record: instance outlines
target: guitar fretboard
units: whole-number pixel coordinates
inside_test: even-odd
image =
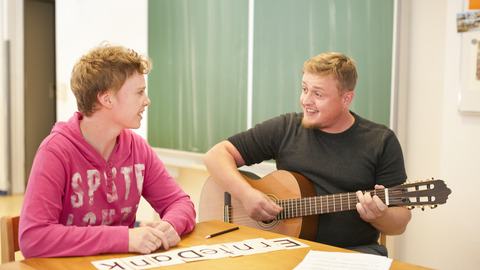
[[[277,216],[277,220],[287,219],[305,216],[323,214],[345,211],[354,210],[356,209],[356,204],[359,202],[356,193],[338,193],[340,194],[335,194],[311,197],[280,200],[275,202],[283,208],[283,211]],[[373,195],[377,195],[381,200],[385,202],[385,190],[381,189],[379,190],[368,191]]]

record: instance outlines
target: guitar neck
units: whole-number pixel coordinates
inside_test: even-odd
[[[350,193],[343,193],[311,197],[282,200],[276,201],[279,206],[283,207],[283,211],[277,216],[277,220],[287,219],[305,216],[323,214],[353,210],[356,210],[356,205],[359,201],[355,192]],[[367,191],[373,195],[377,195],[381,200],[385,202],[385,192],[384,188],[379,190]]]

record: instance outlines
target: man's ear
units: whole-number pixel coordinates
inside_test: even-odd
[[[111,108],[112,104],[111,95],[110,91],[104,91],[106,92],[98,93],[97,95],[97,99],[100,105],[103,106],[108,107],[106,108]]]
[[[354,92],[353,91],[349,91],[345,93],[343,97],[344,99],[344,107],[345,107],[349,108],[348,107],[353,100],[354,96]]]

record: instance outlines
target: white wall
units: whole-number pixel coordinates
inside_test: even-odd
[[[480,116],[462,115],[457,112],[460,59],[460,35],[456,33],[455,24],[456,13],[462,11],[462,0],[400,0],[402,26],[401,33],[399,88],[399,135],[404,149],[407,171],[410,181],[432,177],[445,180],[453,192],[446,204],[435,209],[413,210],[413,217],[405,234],[394,238],[394,259],[438,269],[480,269],[480,231],[480,211],[476,210],[473,199],[480,185],[478,178],[480,173],[479,154]],[[85,51],[105,39],[131,47],[141,52],[146,52],[147,25],[146,20],[147,1],[112,1],[78,0],[74,1],[57,1],[57,23],[58,82],[61,87],[57,109],[59,120],[65,120],[71,116],[76,107],[73,96],[69,91],[69,76],[73,63]],[[181,179],[182,185],[189,186],[188,179]],[[179,178],[186,173],[178,171]],[[199,178],[205,178],[203,172]]]
[[[395,238],[397,259],[438,269],[480,269],[480,211],[476,210],[474,199],[480,186],[480,168],[479,163],[480,143],[478,143],[480,132],[480,115],[464,115],[459,113],[457,108],[460,77],[460,50],[461,34],[456,33],[456,13],[463,11],[463,1],[455,0],[427,0],[415,1],[411,0],[405,14],[409,19],[409,52],[402,57],[406,61],[408,82],[402,90],[407,92],[406,104],[402,104],[406,111],[400,112],[404,117],[405,136],[404,147],[407,170],[410,180],[432,177],[444,179],[453,191],[446,204],[435,209],[413,210],[413,217],[404,235]]]

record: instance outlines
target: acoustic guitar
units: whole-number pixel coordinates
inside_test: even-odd
[[[283,170],[277,170],[261,178],[252,173],[242,172],[244,179],[253,187],[263,192],[284,209],[273,221],[256,221],[248,217],[241,203],[224,190],[209,177],[206,181],[201,192],[199,207],[199,222],[213,219],[274,232],[294,237],[310,240],[314,240],[317,232],[318,219],[316,215],[345,211],[355,210],[358,200],[355,192],[334,194],[320,196],[316,195],[313,183],[300,174]],[[425,206],[433,208],[445,203],[451,191],[442,180],[430,180],[407,183],[389,188],[365,191],[378,196],[387,206],[405,206],[411,209],[419,206],[423,211]]]

